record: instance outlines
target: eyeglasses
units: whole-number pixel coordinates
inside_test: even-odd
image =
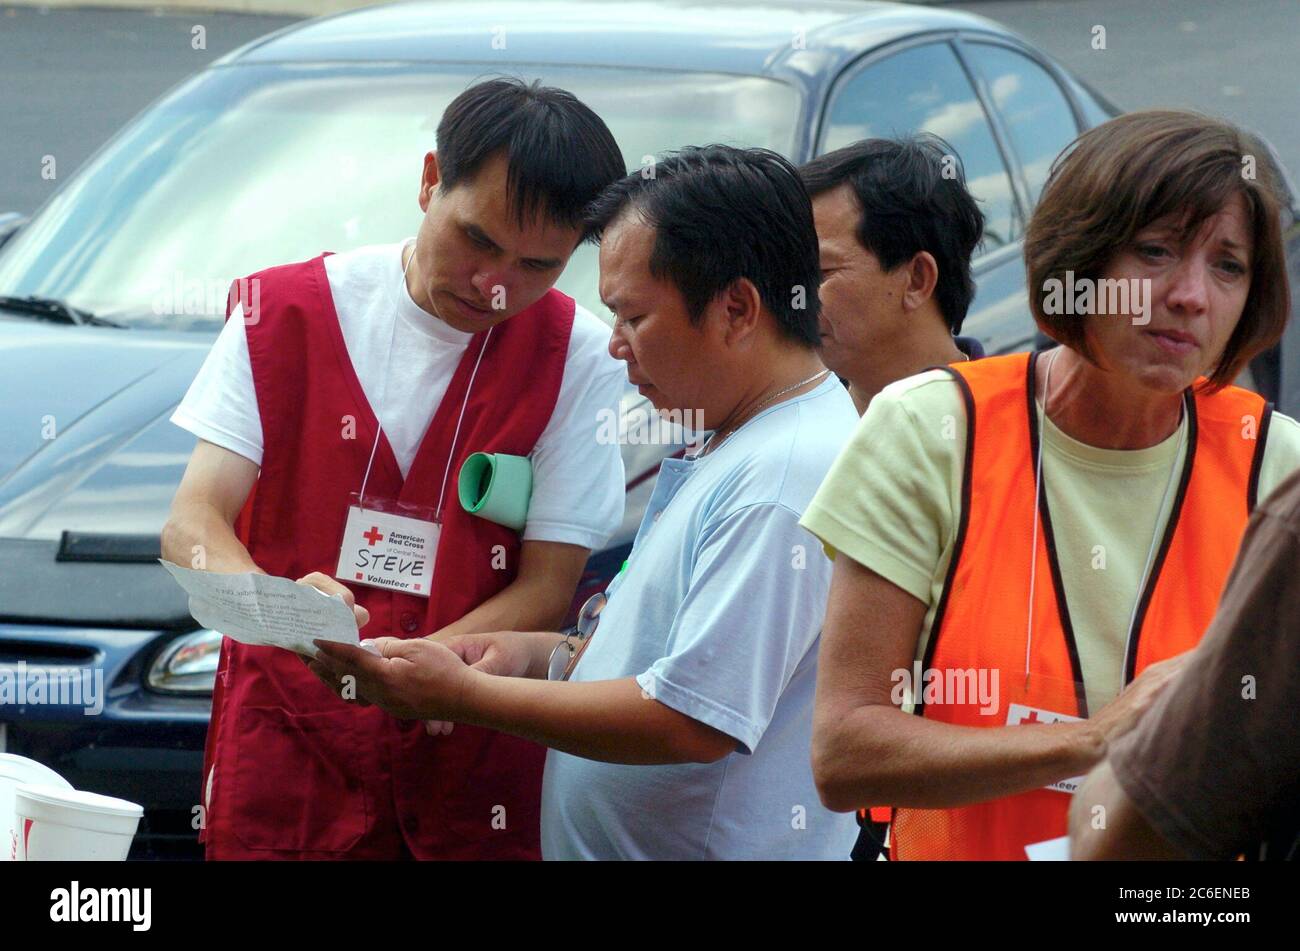
[[[576,626],[565,632],[562,639],[552,652],[548,664],[548,681],[568,681],[597,628],[600,615],[607,602],[607,598],[604,592],[598,592],[590,597],[582,606],[579,612]]]

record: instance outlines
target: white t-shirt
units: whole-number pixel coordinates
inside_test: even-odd
[[[327,257],[324,264],[346,346],[366,398],[378,415],[404,478],[472,335],[457,331],[415,304],[406,289],[401,267],[402,244],[368,246]],[[609,327],[596,316],[577,305],[562,381],[553,413],[531,455],[534,485],[523,538],[600,548],[622,521],[625,479],[619,444],[596,438],[604,414],[617,414],[627,379],[623,364],[608,354]],[[264,444],[243,319],[231,318],[226,323],[199,372],[171,420],[194,435],[261,464]],[[492,386],[490,365],[482,365],[474,387]],[[448,496],[454,499],[456,472],[448,479]]]

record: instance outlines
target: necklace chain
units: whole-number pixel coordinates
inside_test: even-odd
[[[825,369],[805,379],[779,390],[759,403],[742,419],[741,423],[714,432],[709,438],[700,453],[700,457],[711,451],[715,442],[720,442],[719,435],[725,433],[724,439],[739,429],[741,425],[753,418],[761,409],[781,396],[821,378],[830,373],[830,369]]]

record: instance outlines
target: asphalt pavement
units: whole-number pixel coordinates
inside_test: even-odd
[[[0,212],[18,211],[28,215],[133,116],[186,77],[247,42],[290,23],[294,18],[209,13],[0,6]],[[46,177],[47,156],[53,156],[53,179]]]
[[[243,43],[295,21],[291,18],[232,14],[0,6],[0,211],[31,212],[125,122],[176,83]],[[998,20],[1025,36],[1125,109],[1164,106],[1193,108],[1227,117],[1266,136],[1297,180],[1300,174],[1300,0],[987,0],[949,5]],[[47,155],[55,158],[55,179],[43,177]],[[1105,29],[1105,49],[1096,49],[1097,26]],[[203,48],[197,48],[195,27],[203,27]]]
[[[1190,108],[1220,116],[1261,134],[1273,145],[1296,181],[1300,181],[1300,0],[988,0],[945,5],[997,20],[1026,38],[1127,111],[1145,108]],[[1094,28],[1104,27],[1105,49],[1094,49]]]

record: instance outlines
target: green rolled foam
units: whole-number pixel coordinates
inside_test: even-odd
[[[528,457],[477,452],[467,458],[458,475],[458,492],[460,503],[466,512],[518,531],[525,527],[532,487],[532,468]]]

